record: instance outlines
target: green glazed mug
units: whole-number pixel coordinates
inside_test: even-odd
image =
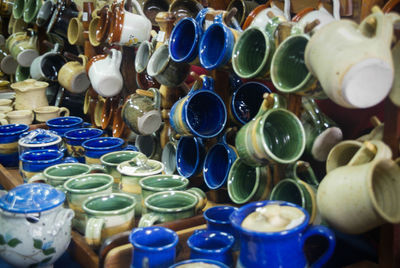
[[[18,65],[15,72],[15,80],[16,82],[20,82],[30,78],[30,68],[28,67],[23,67],[19,65]]]
[[[241,128],[236,137],[235,142],[236,147],[239,156],[244,163],[251,166],[263,166],[270,163],[290,164],[294,162],[300,158],[304,151],[306,138],[304,129],[300,121],[295,114],[283,108],[286,106],[286,100],[274,93],[264,95],[265,99],[261,105],[258,114],[249,122]]]
[[[68,180],[64,183],[64,188],[66,191],[66,195],[69,207],[74,210],[75,214],[72,224],[79,232],[84,233],[86,224],[86,218],[85,213],[82,207],[85,200],[92,196],[103,194],[111,194],[112,192],[113,177],[107,174],[84,174]]]
[[[139,183],[142,189],[142,201],[150,195],[157,192],[177,190],[185,190],[189,184],[189,180],[183,176],[175,175],[153,175],[155,176],[150,176],[140,179]]]
[[[39,56],[37,45],[37,36],[33,33],[29,36],[24,32],[21,36],[20,32],[12,35],[7,39],[6,44],[14,59],[23,67],[29,67],[35,58]]]
[[[273,181],[270,166],[254,167],[250,166],[244,163],[239,157],[233,164],[229,172],[227,186],[228,190],[228,194],[230,198],[234,203],[239,204],[243,204],[251,201],[255,201],[264,200],[268,198],[273,185]]]
[[[303,181],[312,186],[317,188],[319,184],[319,181],[317,177],[314,172],[314,171],[309,162],[299,160],[295,162],[290,164],[285,167],[285,176],[288,178],[292,178],[294,179]]]
[[[134,220],[136,201],[133,197],[127,194],[119,193],[109,193],[105,194],[93,196],[89,198],[83,203],[82,207],[87,217],[87,222],[85,228],[85,238],[88,244],[95,247],[99,247],[104,240],[109,237],[116,234],[133,229],[134,225]]]
[[[59,164],[51,166],[47,168],[41,173],[37,174],[28,180],[28,183],[40,182],[44,182],[55,187],[62,187],[66,181],[72,178],[82,175],[88,174],[94,171],[96,171],[104,173],[106,171],[100,166],[90,166],[86,164],[78,163],[62,163],[64,164]]]
[[[142,154],[142,153],[135,151],[118,151],[114,152],[111,152],[104,155],[100,158],[101,164],[105,169],[105,173],[109,174],[110,175],[114,178],[114,182],[113,189],[117,190],[121,181],[121,177],[122,177],[121,173],[118,172],[117,167],[117,166],[123,162],[131,160],[137,156]]]
[[[145,199],[144,202],[147,212],[147,213],[142,216],[138,224],[138,227],[145,227],[154,225],[156,223],[162,223],[195,216],[206,204],[200,200],[196,194],[189,190],[187,191],[169,191],[159,192],[152,194]],[[199,207],[198,204],[203,204]]]

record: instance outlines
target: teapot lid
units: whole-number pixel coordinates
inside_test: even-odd
[[[18,186],[14,188],[0,198],[0,208],[6,211],[16,213],[36,213],[44,211],[49,210],[62,204],[65,200],[65,195],[62,191],[58,190],[51,186],[47,184],[39,183],[26,183]]]
[[[147,159],[146,156],[142,155],[138,155],[138,156],[131,160],[120,163],[117,167],[118,172],[119,172],[124,175],[131,176],[146,176],[155,175],[160,173],[164,171],[164,164],[158,161],[150,159]]]
[[[23,146],[24,145],[28,145],[31,147],[39,146],[43,146],[43,144],[49,145],[54,143],[55,144],[61,141],[61,138],[55,131],[42,129],[36,129],[31,131],[23,133],[19,136],[19,145]]]

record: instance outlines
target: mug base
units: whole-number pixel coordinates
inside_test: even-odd
[[[7,55],[1,62],[1,66],[0,64],[1,69],[5,74],[10,75],[15,74],[18,66],[18,62],[10,55]]]
[[[321,162],[327,161],[326,160],[331,149],[338,143],[343,140],[343,134],[340,128],[336,127],[332,127],[325,130],[319,135],[316,138],[313,144],[311,151],[311,153],[314,159]]]
[[[153,133],[159,129],[162,123],[161,115],[159,111],[154,110],[146,113],[142,116],[138,118],[138,128],[141,134],[145,135],[149,135]]]
[[[20,53],[19,54],[17,57],[17,62],[23,67],[30,67],[34,59],[38,57],[39,55],[38,51],[37,51],[33,49],[26,49]]]

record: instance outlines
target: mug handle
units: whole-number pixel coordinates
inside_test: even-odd
[[[372,8],[372,13],[368,16],[360,23],[359,28],[360,32],[365,36],[372,40],[376,40],[374,41],[386,44],[390,44],[392,39],[393,31],[392,21],[389,17],[384,15],[381,10],[377,5]],[[375,25],[375,35],[371,37],[367,36],[368,29],[371,25]],[[377,23],[375,24],[371,24],[371,20]]]
[[[62,116],[66,117],[64,116],[69,116],[70,114],[70,112],[68,108],[64,107],[60,107],[58,114],[58,116]],[[60,115],[63,113],[64,113],[64,115]]]
[[[316,236],[322,236],[326,238],[328,240],[329,244],[328,248],[322,256],[317,259],[314,263],[310,264],[311,268],[312,267],[318,268],[323,266],[330,258],[334,252],[336,242],[334,233],[329,228],[322,226],[310,226],[302,236],[301,239],[301,248],[303,248],[306,241],[309,237]]]
[[[159,90],[155,88],[149,88],[148,90],[154,93],[153,96],[153,101],[154,105],[157,110],[160,110],[161,106],[161,96]]]
[[[89,166],[89,173],[106,173],[106,170],[105,166],[98,164],[93,164]]]
[[[7,120],[8,119],[1,119],[0,122],[1,125],[5,125],[9,124]]]
[[[146,18],[147,20],[147,18],[144,13],[141,6],[140,5],[136,0],[131,0],[131,2],[136,10],[141,16]]]
[[[148,227],[153,225],[158,221],[161,219],[160,216],[154,213],[149,213],[142,215],[138,224],[138,227]]]
[[[88,60],[87,56],[80,54],[82,55],[77,56],[80,58],[81,58],[82,62],[82,65],[85,69],[88,61]]]
[[[112,65],[114,65],[119,70],[122,60],[122,53],[119,51],[115,49],[111,49],[111,61]]]
[[[91,246],[97,247],[101,245],[101,233],[105,223],[104,219],[100,218],[91,218],[87,221],[85,229],[85,239],[87,243]]]
[[[47,179],[42,172],[37,174],[36,174],[29,179],[28,182],[29,183],[34,183],[38,182],[47,183]]]
[[[255,120],[266,112],[271,109],[280,108],[287,108],[287,102],[285,98],[278,94],[272,93],[264,93],[263,99],[264,97],[264,99],[260,107],[258,112],[254,118],[252,119]]]
[[[195,208],[196,212],[196,213],[202,210],[207,204],[208,200],[206,195],[204,191],[203,192],[200,188],[194,187],[191,188],[186,191],[190,193],[191,193],[197,197],[198,201]]]

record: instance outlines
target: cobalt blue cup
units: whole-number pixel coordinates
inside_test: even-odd
[[[309,226],[309,213],[301,207],[291,203],[282,201],[263,201],[261,202],[254,202],[243,206],[231,214],[230,219],[232,225],[240,236],[240,253],[237,265],[239,267],[269,267],[273,268],[278,267],[321,267],[327,262],[334,252],[335,244],[335,237],[333,232],[325,226]],[[304,221],[291,229],[278,232],[259,232],[250,230],[242,227],[241,225],[244,219],[258,208],[266,206],[267,205],[275,205],[296,207],[304,213]],[[321,236],[327,239],[329,246],[320,258],[313,263],[309,262],[304,255],[303,248],[307,239],[313,236]]]
[[[226,142],[226,133],[218,143],[211,147],[207,154],[205,158],[203,169],[203,174],[205,183],[209,188],[214,190],[219,188],[223,186],[226,182],[232,165],[237,158],[237,153],[233,147]]]
[[[71,116],[67,116],[69,117],[59,117],[51,119],[47,121],[46,120],[46,124],[49,128],[49,129],[54,131],[58,133],[61,137],[64,137],[64,133],[68,131],[73,129],[82,128],[83,124],[83,119],[79,117]]]
[[[215,265],[216,267],[223,268],[229,268],[226,265],[218,261],[207,259],[190,259],[188,260],[182,261],[175,264],[169,267],[170,268],[174,268],[181,267],[181,265],[187,264],[196,265],[194,264],[199,264],[199,265],[204,263],[206,264]],[[197,266],[193,266],[191,267],[195,267]]]
[[[171,109],[170,114],[170,122],[173,129],[179,134],[184,136],[191,135],[202,138],[211,138],[217,136],[225,127],[227,119],[227,112],[224,102],[218,94],[214,92],[214,80],[210,77],[204,76],[202,85],[196,82],[195,84],[186,96],[175,103]]]
[[[95,128],[78,128],[80,129],[75,129],[68,131],[64,133],[64,137],[66,141],[67,150],[69,155],[77,158],[79,162],[83,163],[85,162],[85,158],[84,157],[85,151],[82,145],[84,141],[99,137],[103,135],[103,131],[99,129]]]
[[[82,145],[85,151],[84,155],[86,164],[101,164],[100,159],[102,155],[115,151],[122,150],[124,144],[124,140],[120,138],[112,137],[97,137],[99,138],[94,138],[83,142]]]
[[[58,164],[62,163],[64,155],[62,151],[58,150],[50,149],[44,149],[40,150],[27,151],[20,155],[21,164],[20,171],[24,180],[27,180],[37,174],[41,172],[48,167]]]
[[[175,263],[176,247],[179,239],[176,233],[168,228],[162,227],[150,226],[152,227],[134,228],[129,237],[129,242],[134,246],[131,268],[138,268],[146,267],[150,268],[165,268]]]
[[[190,259],[210,259],[218,261],[223,263],[231,267],[233,263],[232,247],[235,239],[232,235],[225,232],[218,231],[204,230],[197,230],[188,238],[187,243],[190,249]]]
[[[179,174],[187,178],[193,177],[199,174],[203,166],[204,161],[205,151],[203,143],[201,139],[193,137],[181,137],[178,143],[176,153],[176,160],[177,170]]]
[[[198,48],[201,38],[203,34],[203,26],[205,19],[205,17],[209,9],[208,8],[204,8],[197,14],[196,19],[189,17],[184,18],[179,21],[174,27],[170,37],[169,49],[170,55],[173,60],[177,62],[186,62],[194,64],[198,64],[198,58],[199,52]]]
[[[242,30],[238,29],[233,29],[228,27],[223,23],[223,19],[222,14],[218,14],[215,18],[213,23],[205,32],[202,37],[200,41],[199,48],[199,59],[201,64],[204,68],[208,70],[212,70],[221,67],[225,65],[232,59],[233,46],[234,48],[237,32]]]
[[[225,232],[229,233],[234,236],[235,242],[232,249],[234,250],[239,250],[240,243],[239,242],[239,236],[238,234],[231,224],[230,220],[230,216],[233,212],[237,210],[238,208],[231,206],[214,206],[204,211],[203,216],[205,218],[207,225],[207,229],[213,231],[218,231]]]
[[[14,167],[18,166],[19,159],[18,150],[18,140],[20,135],[29,129],[29,126],[24,124],[9,124],[0,126],[0,162],[3,166],[8,167]]]
[[[230,103],[229,112],[231,118],[240,125],[244,125],[256,116],[263,101],[263,95],[266,93],[271,93],[271,90],[265,85],[261,83],[257,82],[248,82],[241,85],[233,92]]]

